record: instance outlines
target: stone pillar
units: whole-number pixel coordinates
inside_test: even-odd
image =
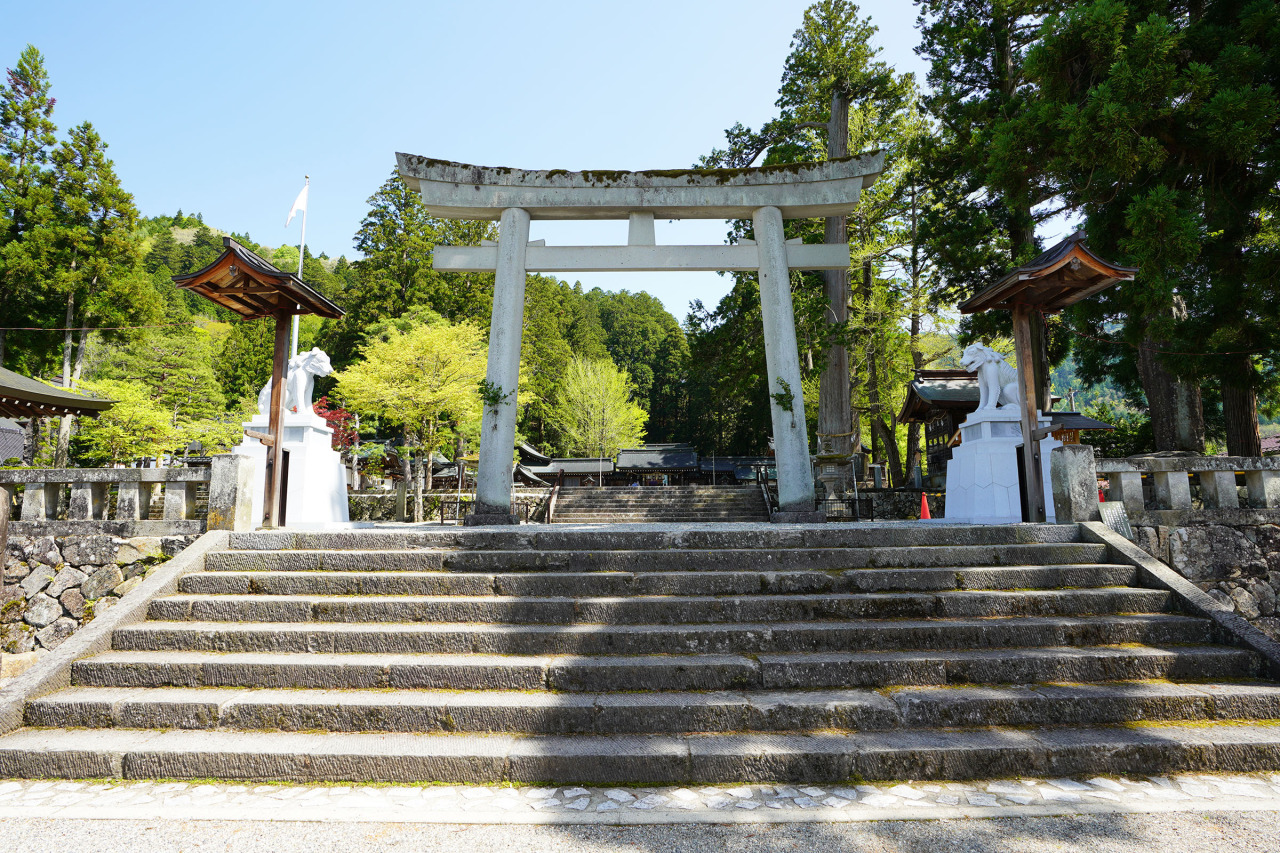
[[[1214,508],[1223,509],[1238,508],[1239,504],[1235,471],[1201,471],[1198,476],[1201,487],[1203,500],[1206,508]]]
[[[1182,470],[1152,472],[1156,506],[1161,509],[1190,509],[1192,505],[1191,500],[1189,478],[1187,471]]]
[[[1269,508],[1280,507],[1280,472],[1273,470],[1255,470],[1245,472],[1246,482],[1250,504],[1254,507],[1265,507]]]
[[[24,522],[40,522],[47,521],[56,510],[59,484],[49,484],[41,482],[25,484],[20,520]]]
[[[1050,454],[1050,471],[1055,519],[1057,523],[1070,523],[1102,520],[1098,503],[1097,475],[1092,446],[1085,445],[1063,445],[1052,450]]]
[[[118,486],[115,516],[116,520],[127,521],[138,521],[148,513],[145,498],[149,497],[149,492],[144,492],[142,483],[136,480],[121,481]]]
[[[189,493],[190,483],[175,481],[168,481],[164,483],[163,506],[163,516],[165,521],[172,521],[185,520],[189,518],[191,508],[194,504],[194,494]]]
[[[501,215],[486,378],[490,390],[502,399],[484,403],[479,456],[475,513],[467,518],[467,524],[519,523],[511,511],[511,487],[517,407],[516,400],[521,344],[526,273],[526,251],[528,242],[530,217],[524,209],[508,208]]]
[[[815,513],[813,473],[808,448],[802,382],[799,362],[782,216],[776,207],[764,207],[755,211],[753,217],[754,232],[759,252],[759,282],[775,453],[778,476],[779,521],[821,521],[821,513]],[[781,403],[774,395],[790,395],[789,404]]]
[[[251,531],[256,525],[253,510],[253,499],[255,484],[255,458],[236,454],[222,454],[213,457],[209,487],[207,530]]]
[[[1111,501],[1119,501],[1123,503],[1127,512],[1132,514],[1142,512],[1145,507],[1145,502],[1141,472],[1122,472],[1108,474],[1110,486],[1108,496]]]

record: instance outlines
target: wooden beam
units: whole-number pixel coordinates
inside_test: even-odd
[[[526,265],[529,272],[687,271],[754,271],[760,269],[759,249],[754,243],[718,246],[547,246],[529,245],[526,250]],[[437,246],[433,253],[433,266],[437,270],[463,272],[494,272],[497,265],[497,246],[463,247]],[[792,269],[847,269],[851,260],[847,244],[787,244],[787,266]]]
[[[1016,304],[1012,309],[1019,384],[1023,403],[1021,414],[1023,441],[1023,480],[1026,492],[1029,522],[1044,522],[1046,518],[1042,473],[1039,448],[1041,442],[1036,437],[1037,422],[1036,391],[1033,364],[1032,332],[1031,325],[1033,307],[1025,304]]]
[[[264,526],[273,528],[279,526],[284,498],[282,491],[283,457],[283,427],[285,398],[284,387],[287,377],[287,366],[291,319],[291,315],[279,312],[276,316],[272,379],[269,409],[269,430],[273,442],[267,450],[267,466],[264,496]]]

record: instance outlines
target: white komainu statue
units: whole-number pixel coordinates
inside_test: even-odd
[[[286,412],[293,411],[315,415],[312,403],[315,376],[327,376],[334,370],[326,353],[318,348],[314,348],[310,351],[298,354],[289,360],[286,382],[284,407]],[[270,379],[260,392],[258,399],[260,415],[267,416],[269,411],[272,383]]]
[[[965,370],[977,372],[980,393],[979,410],[993,409],[1007,405],[1017,405],[1019,400],[1017,371],[1005,361],[1004,356],[987,346],[976,343],[966,347],[962,354],[961,363]]]

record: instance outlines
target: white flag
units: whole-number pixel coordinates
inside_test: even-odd
[[[309,188],[309,180],[297,197],[289,213],[286,223],[287,228],[292,220],[298,212],[305,212],[307,204]]]

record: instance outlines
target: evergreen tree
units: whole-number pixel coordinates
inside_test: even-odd
[[[28,326],[42,282],[42,249],[28,239],[30,232],[51,214],[51,192],[43,177],[55,139],[56,128],[51,118],[56,100],[50,96],[51,85],[40,52],[29,44],[21,54],[16,67],[8,70],[6,84],[0,91],[0,326]],[[0,366],[14,360],[30,372],[36,366],[26,353],[13,353],[11,343],[39,347],[46,344],[46,340],[20,338],[16,341],[0,327]]]
[[[1091,245],[1109,257],[1140,267],[1138,280],[1110,290],[1072,312],[1084,372],[1093,379],[1107,374],[1138,378],[1146,395],[1157,449],[1201,449],[1204,425],[1187,419],[1176,395],[1208,376],[1221,385],[1229,453],[1258,456],[1257,389],[1275,387],[1274,355],[1280,342],[1277,326],[1276,186],[1280,183],[1280,12],[1273,0],[1243,3],[1222,0],[1193,4],[1163,0],[1101,0],[1079,5],[1050,20],[1027,65],[1039,86],[1033,117],[1069,204],[1086,215]],[[1093,340],[1103,327],[1116,329],[1121,345]]]

